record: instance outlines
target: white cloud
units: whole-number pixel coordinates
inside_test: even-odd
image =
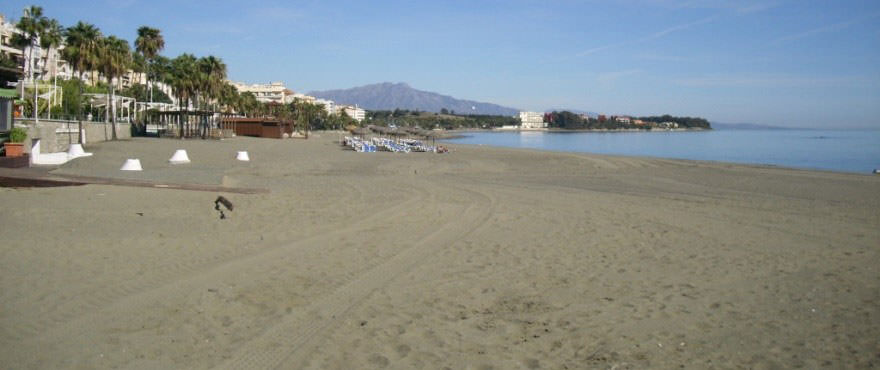
[[[605,83],[612,82],[622,78],[638,74],[644,72],[639,69],[631,69],[629,70],[619,71],[602,73],[597,76],[597,81]]]
[[[574,54],[578,57],[583,57],[597,52],[632,44],[642,43],[662,38],[674,32],[685,30],[691,27],[711,22],[718,18],[718,16],[712,16],[692,22],[676,25],[651,34],[642,38],[636,40],[617,43],[596,47]]]
[[[742,15],[755,13],[767,10],[775,7],[780,4],[776,2],[770,2],[768,3],[756,3],[748,5],[742,6],[736,9],[737,13],[742,14]]]
[[[773,41],[773,44],[777,44],[795,40],[812,36],[818,34],[840,30],[870,19],[880,17],[880,13],[875,13],[858,17],[845,21],[827,25],[815,28],[794,34],[789,35],[778,38]]]
[[[780,87],[784,88],[799,87],[853,87],[861,85],[865,85],[870,81],[863,77],[853,76],[831,77],[802,76],[780,75],[733,75],[723,76],[719,75],[717,76],[709,76],[679,79],[673,81],[676,85],[687,87],[696,87],[700,88],[709,87],[761,87],[765,88]]]
[[[674,9],[704,9],[727,10],[732,10],[739,14],[748,14],[763,11],[778,6],[780,1],[741,1],[719,0],[648,0],[647,3],[662,7]],[[644,4],[646,0],[632,0],[631,3],[636,4]]]
[[[638,41],[641,42],[653,40],[661,38],[671,33],[687,29],[697,25],[708,23],[713,21],[719,17],[717,16],[713,16],[704,18],[697,21],[673,26],[652,34]]]
[[[643,53],[635,56],[635,58],[651,61],[660,62],[679,62],[688,61],[690,58],[679,56],[664,55],[648,53]]]
[[[586,50],[576,54],[577,57],[581,57],[596,53],[597,52],[606,50],[617,46],[621,46],[627,44],[625,43],[617,43],[619,44],[615,44],[598,47]]]
[[[285,7],[257,7],[248,10],[247,14],[252,18],[259,21],[285,21],[289,22],[293,20],[302,18],[306,15],[302,11]]]

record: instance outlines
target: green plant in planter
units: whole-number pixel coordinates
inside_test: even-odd
[[[23,143],[27,137],[27,131],[20,127],[13,127],[9,132],[9,141],[12,143]]]

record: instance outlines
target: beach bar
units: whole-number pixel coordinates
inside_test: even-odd
[[[293,133],[293,123],[272,118],[257,118],[235,117],[224,117],[222,120],[224,126],[233,128],[235,135],[240,136],[248,136],[268,138],[283,138],[285,134],[289,135]]]

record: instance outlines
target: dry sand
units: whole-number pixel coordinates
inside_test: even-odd
[[[0,237],[0,368],[497,368],[866,368],[880,365],[880,177],[702,162],[555,153],[455,145],[451,154],[354,153],[336,145],[337,133],[323,133],[306,141],[239,138],[219,142],[142,139],[88,146],[94,157],[74,160],[54,173],[134,178],[169,182],[269,188],[269,194],[224,194],[236,207],[223,221],[212,205],[218,193],[99,185],[21,189],[0,188]],[[171,167],[166,161],[176,148],[186,148],[193,163]],[[140,158],[146,171],[128,174],[117,170],[126,157]],[[237,150],[249,150],[252,163],[234,161]]]

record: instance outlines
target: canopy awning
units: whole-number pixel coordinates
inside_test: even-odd
[[[14,99],[18,97],[18,93],[17,90],[13,89],[0,89],[0,98],[5,98]]]

